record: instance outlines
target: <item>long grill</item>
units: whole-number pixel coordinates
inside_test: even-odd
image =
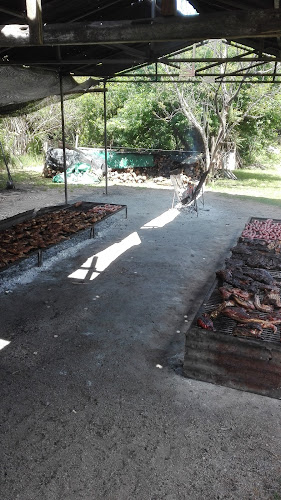
[[[276,398],[281,400],[281,326],[276,324],[277,330],[276,334],[272,329],[267,328],[263,330],[259,338],[251,335],[247,336],[236,336],[233,331],[237,324],[234,320],[220,314],[213,321],[215,331],[206,330],[197,326],[197,318],[204,313],[211,314],[223,301],[219,290],[220,282],[216,279],[213,283],[198,311],[192,324],[186,335],[186,346],[184,362],[184,375],[190,378],[213,383]],[[281,288],[281,271],[275,269],[268,271]],[[258,318],[269,319],[270,313],[263,313],[255,310],[251,315],[258,314]],[[252,217],[249,222],[257,220],[262,221],[266,219]],[[279,313],[281,309],[274,308],[273,316]],[[275,237],[277,248],[281,241]],[[280,219],[273,222],[281,224]]]
[[[233,330],[236,325],[235,321],[223,315],[219,315],[216,319],[213,320],[215,330],[222,334],[229,335],[233,335]],[[217,280],[215,281],[213,293],[207,301],[200,310],[200,313],[203,312],[209,313],[218,307],[222,300],[221,296],[218,289],[218,284]],[[280,325],[276,325],[277,327],[277,331],[275,334],[272,329],[267,328],[263,329],[260,338],[251,337],[251,339],[255,338],[256,341],[265,342],[274,342],[280,344],[281,332]],[[281,272],[270,272],[274,279],[279,280],[281,288]],[[259,318],[267,319],[267,314],[258,311]],[[196,319],[198,316],[196,314]]]
[[[49,248],[60,246],[69,240],[78,239],[80,236],[93,238],[95,226],[109,217],[125,209],[125,215],[127,218],[127,205],[121,205],[90,202],[80,202],[72,205],[59,205],[43,208],[37,211],[31,210],[6,219],[0,222],[0,271],[4,270],[32,257],[37,256],[38,265],[42,264],[43,256]],[[59,223],[55,218],[59,216]]]

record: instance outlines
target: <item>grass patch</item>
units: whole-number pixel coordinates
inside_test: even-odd
[[[240,197],[242,196],[248,199],[254,199],[254,201],[276,205],[280,205],[281,185],[281,171],[277,169],[255,170],[244,170],[240,169],[233,172],[237,176],[237,180],[227,179],[216,179],[211,181],[208,185],[208,189],[214,192]]]
[[[16,187],[19,184],[27,184],[31,186],[39,186],[48,188],[54,186],[54,183],[52,183],[52,179],[47,179],[42,176],[42,168],[35,167],[29,166],[24,167],[17,167],[11,168],[9,167],[13,181]],[[0,170],[0,189],[5,189],[8,178],[6,169],[2,167]]]

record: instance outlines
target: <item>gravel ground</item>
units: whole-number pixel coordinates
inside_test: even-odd
[[[186,210],[171,210],[173,191],[169,189],[145,189],[111,186],[107,197],[100,188],[72,189],[70,200],[102,201],[128,204],[128,220],[121,212],[102,225],[95,239],[78,243],[46,260],[42,267],[2,275],[0,339],[10,342],[0,350],[1,444],[1,466],[0,495],[3,500],[155,500],[203,499],[281,500],[281,433],[279,400],[184,378],[181,372],[185,334],[206,288],[223,262],[250,216],[281,218],[281,208],[205,192],[205,205],[199,205],[199,214]],[[23,186],[19,190],[0,192],[1,218],[31,209],[63,202],[63,191],[30,189]]]

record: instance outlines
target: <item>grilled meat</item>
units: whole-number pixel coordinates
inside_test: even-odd
[[[256,323],[249,323],[247,324],[238,324],[233,330],[233,335],[236,336],[249,337],[253,336],[257,338],[260,338],[263,331],[263,329],[261,325]]]
[[[232,269],[238,268],[242,268],[242,266],[244,266],[244,260],[237,258],[240,257],[235,255],[235,257],[233,256],[225,260],[226,267]]]
[[[262,304],[261,305],[260,298],[257,294],[255,294],[254,299],[254,304],[256,309],[262,312],[273,312],[273,308],[274,309],[272,305]]]
[[[219,287],[219,291],[223,299],[223,300],[227,300],[231,297],[233,289],[234,288],[232,288],[228,286],[224,285],[225,286]]]
[[[233,295],[233,297],[236,303],[237,304],[247,310],[255,310],[255,305],[252,301],[245,299],[238,295]]]
[[[208,314],[204,313],[202,315],[197,318],[197,325],[203,329],[215,331],[214,328],[214,326],[212,320]]]
[[[244,275],[251,277],[253,280],[264,283],[265,284],[274,285],[278,284],[276,282],[269,272],[264,269],[250,269],[244,268],[243,271]]]
[[[238,243],[236,246],[231,248],[232,253],[236,254],[245,255],[251,255],[252,251],[250,247],[247,245],[243,243]]]
[[[68,210],[64,209],[42,215],[38,215],[32,219],[19,223],[8,229],[0,231],[0,263],[2,267],[15,261],[29,253],[32,249],[44,248],[61,240],[67,238],[71,234],[90,226],[95,222],[102,219],[103,217],[120,209],[122,206],[114,206],[107,204],[100,206],[99,205],[87,210],[76,210],[81,204],[75,206],[77,207]]]
[[[271,328],[276,334],[277,329],[275,325],[276,321],[272,320],[267,320],[257,317],[249,315],[246,310],[240,307],[226,307],[222,312],[223,315],[228,317],[240,323],[254,323],[259,324],[264,328]],[[280,322],[281,324],[281,320],[280,318]]]
[[[253,294],[244,290],[242,290],[238,288],[233,288],[225,286],[219,288],[219,290],[224,300],[232,299],[233,304],[231,305],[237,305],[237,304],[246,309],[253,310],[255,310],[255,306],[251,299],[253,295]]]
[[[236,288],[252,291],[256,292],[258,290],[250,290],[249,286],[250,282],[250,277],[247,281],[247,279],[243,280],[237,279],[233,274],[232,270],[228,269],[224,269],[216,272],[217,277],[223,281],[231,285]]]
[[[264,301],[265,302],[269,304],[271,304],[276,307],[281,308],[281,302],[280,293],[279,293],[275,291],[267,291],[266,294]]]
[[[211,311],[210,315],[209,313],[210,318],[215,319],[221,312],[221,311],[227,307],[231,307],[235,306],[235,302],[233,300],[229,300],[227,301],[223,301],[218,307]]]
[[[249,258],[245,259],[245,264],[249,266],[250,267],[267,269],[268,270],[280,270],[281,268],[281,260],[276,257],[277,256],[271,255],[265,255],[259,252],[254,252]]]
[[[256,281],[245,273],[244,270],[238,268],[233,270],[228,268],[226,269],[220,270],[216,272],[218,278],[236,288],[246,291],[250,293],[258,293],[259,291],[268,290],[272,291],[273,290],[278,291],[279,289],[274,280],[272,284],[267,284],[263,282]],[[264,280],[266,279],[261,273]]]
[[[232,288],[233,292],[232,293],[236,296],[243,298],[241,299],[249,300],[251,299],[253,295],[252,293],[245,290],[242,290],[238,288]]]

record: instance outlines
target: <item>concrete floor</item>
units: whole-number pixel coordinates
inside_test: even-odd
[[[112,187],[106,201],[101,190],[82,190],[79,199],[128,204],[128,220],[121,214],[113,217],[96,238],[80,244],[46,262],[42,268],[26,272],[12,279],[2,277],[0,312],[0,338],[10,342],[0,351],[1,443],[1,466],[0,499],[7,500],[124,500],[281,499],[281,401],[184,378],[181,373],[185,333],[204,293],[250,216],[281,218],[281,209],[245,200],[205,193],[205,206],[199,206],[199,216],[186,210],[171,212],[172,190]],[[10,195],[5,198],[5,209],[11,216],[14,210],[23,211],[22,196],[16,204]],[[43,196],[37,195],[29,202],[42,207]],[[43,205],[53,204],[57,195],[51,193]],[[73,199],[79,196],[75,190]]]

